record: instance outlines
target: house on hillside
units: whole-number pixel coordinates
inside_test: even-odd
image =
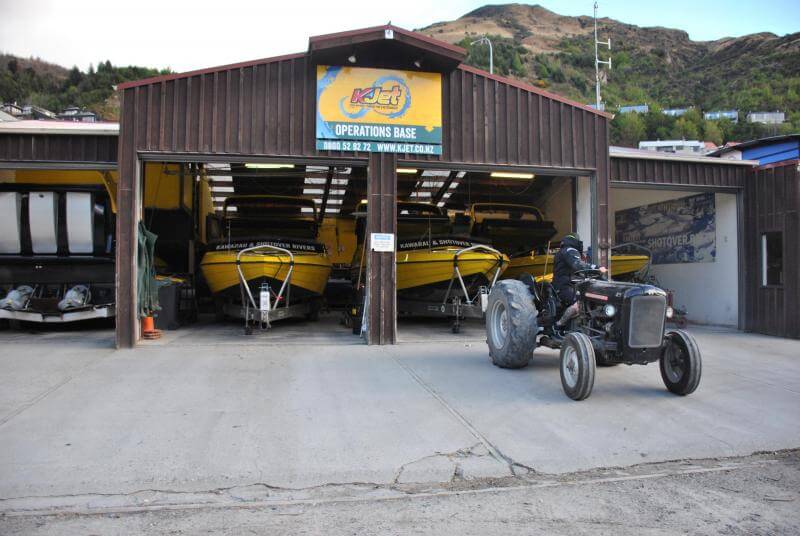
[[[620,114],[633,112],[636,113],[649,113],[649,107],[646,103],[641,105],[621,106],[618,111]]]
[[[679,117],[683,115],[689,111],[691,107],[687,108],[677,108],[665,109],[661,112],[665,115],[672,117]]]
[[[65,120],[81,122],[96,122],[100,120],[99,116],[95,113],[90,111],[79,109],[81,108],[73,106],[67,108],[56,116],[59,120]]]
[[[24,120],[35,119],[33,120],[45,119],[49,120],[56,119],[56,114],[44,108],[31,104],[19,105],[16,103],[5,103],[0,108],[0,110],[12,116],[17,119]]]
[[[658,140],[654,141],[639,141],[639,149],[658,152],[684,154],[702,155],[706,153],[706,146],[705,142],[696,140]]]
[[[705,112],[703,115],[704,119],[714,121],[716,120],[727,119],[734,123],[738,123],[738,110],[724,110],[720,111]]]
[[[776,112],[749,112],[746,116],[746,121],[749,123],[776,124],[782,124],[785,120],[785,116],[784,112],[774,111]]]

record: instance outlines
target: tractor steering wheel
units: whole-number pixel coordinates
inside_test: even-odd
[[[586,280],[591,280],[604,279],[605,273],[598,269],[591,268],[589,269],[576,270],[573,274],[572,282],[576,284]]]

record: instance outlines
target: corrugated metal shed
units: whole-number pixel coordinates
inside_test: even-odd
[[[770,335],[800,338],[800,310],[797,306],[800,301],[800,224],[800,159],[759,167],[753,177],[747,181],[745,195],[745,256],[747,260],[746,297],[748,305],[745,322],[746,329]],[[778,232],[782,234],[783,244],[783,285],[763,285],[761,235],[768,232]]]
[[[122,104],[118,241],[118,346],[133,346],[136,341],[134,258],[138,203],[135,195],[141,159],[240,161],[272,157],[337,163],[343,161],[368,163],[369,154],[317,151],[315,147],[316,63],[346,65],[351,53],[360,58],[357,66],[440,71],[443,76],[443,155],[424,157],[405,155],[371,159],[376,172],[371,181],[384,177],[397,161],[414,163],[418,166],[518,166],[545,175],[585,175],[597,178],[598,242],[608,245],[608,115],[538,88],[462,65],[463,49],[392,26],[385,26],[310,38],[309,52],[160,77],[120,85]]]
[[[116,167],[118,143],[118,123],[96,123],[90,124],[54,121],[23,120],[0,123],[0,162],[7,166],[20,167],[28,166],[51,167],[58,165],[69,166],[89,166]]]
[[[643,150],[615,147],[610,149],[611,159],[610,181],[613,186],[631,186],[654,185],[715,189],[731,189],[735,190],[744,188],[748,176],[752,175],[752,168],[758,164],[754,161],[736,160],[725,160],[709,157],[673,155]]]

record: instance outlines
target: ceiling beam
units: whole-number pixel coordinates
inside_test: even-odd
[[[332,166],[328,171],[327,178],[321,202],[319,209],[318,218],[318,223],[321,224],[325,214],[327,206],[334,174],[334,169]]]
[[[453,182],[457,175],[457,172],[454,171],[450,171],[442,186],[438,189],[431,199],[431,204],[437,204],[441,200],[444,195],[450,188]]]

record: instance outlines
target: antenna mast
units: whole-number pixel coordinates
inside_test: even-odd
[[[609,70],[611,70],[611,59],[610,56],[607,62],[599,59],[598,45],[607,46],[610,52],[611,48],[611,42],[610,38],[604,42],[598,41],[597,28],[597,19],[598,3],[594,2],[594,38],[595,60],[596,90],[596,110],[602,110],[601,106],[600,83],[600,64],[608,65]]]

